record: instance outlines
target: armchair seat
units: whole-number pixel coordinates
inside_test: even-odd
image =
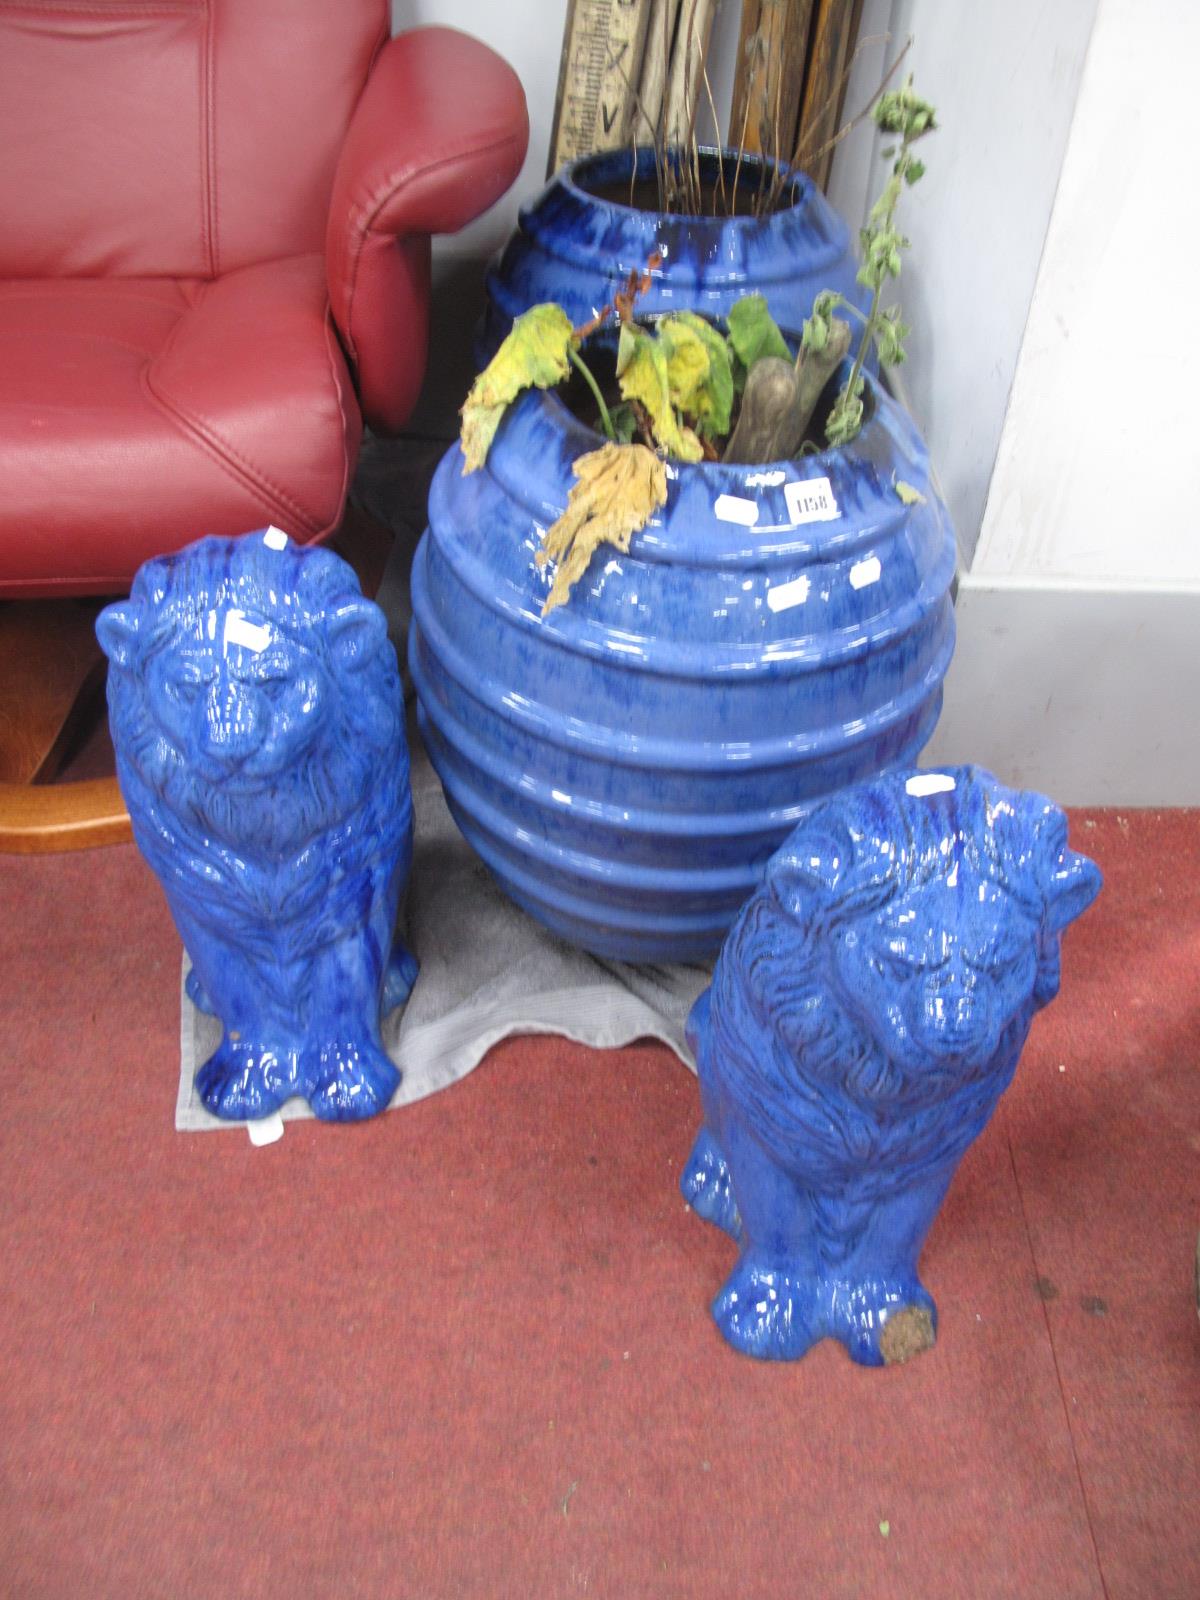
[[[8,595],[111,593],[125,587],[132,572],[168,542],[181,544],[205,534],[231,535],[274,521],[303,542],[322,537],[338,520],[362,428],[351,380],[329,313],[324,257],[314,254],[245,266],[214,280],[155,278],[72,278],[0,281],[0,567]]]

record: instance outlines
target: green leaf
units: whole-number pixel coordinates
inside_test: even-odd
[[[748,371],[762,356],[772,356],[792,360],[791,351],[769,311],[765,297],[760,294],[752,294],[741,298],[731,306],[727,320],[729,341],[741,365]]]
[[[886,365],[893,366],[901,364],[905,359],[904,341],[911,331],[910,327],[901,321],[898,307],[892,307],[880,317],[876,325],[875,338],[881,362]]]
[[[839,391],[826,423],[825,433],[828,444],[835,447],[845,445],[855,438],[860,430],[863,416],[862,379],[858,380],[856,392],[852,392],[848,383]]]
[[[906,181],[910,186],[914,184],[924,175],[926,168],[924,163],[916,159],[911,159],[905,168],[904,175]]]
[[[835,321],[834,310],[849,304],[841,294],[835,291],[826,290],[820,292],[814,299],[812,313],[802,326],[801,349],[818,356],[827,349]]]
[[[881,96],[875,107],[874,118],[877,126],[886,133],[900,134],[906,141],[911,141],[936,128],[936,115],[934,107],[914,94],[911,76],[901,89],[887,92]]]
[[[733,377],[729,349],[724,338],[708,323],[694,312],[679,312],[662,317],[657,326],[657,335],[666,350],[670,392],[673,405],[687,416],[695,419],[700,432],[709,437],[722,437],[729,432],[733,397]]]
[[[633,442],[637,432],[637,418],[632,406],[623,402],[610,408],[610,418],[616,441],[622,443]]]
[[[897,205],[901,191],[901,179],[897,171],[893,171],[880,195],[872,206],[868,216],[868,223],[879,225],[886,223]]]
[[[551,388],[568,374],[568,351],[573,335],[572,323],[562,308],[553,302],[536,305],[515,319],[512,329],[486,368],[477,376],[462,409],[461,442],[464,459],[463,475],[473,472],[483,465],[507,406],[527,387]]]
[[[655,439],[671,457],[693,462],[703,459],[703,449],[697,436],[691,429],[678,423],[672,404],[666,350],[662,344],[634,323],[622,323],[618,342],[617,371],[621,394],[627,401],[639,401],[648,414]]]
[[[893,487],[900,500],[907,506],[927,503],[925,495],[906,481],[894,478]]]

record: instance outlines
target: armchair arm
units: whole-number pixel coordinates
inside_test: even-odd
[[[431,233],[455,232],[489,207],[512,185],[524,159],[529,134],[525,98],[517,75],[487,45],[444,26],[415,29],[388,42],[377,59],[351,121],[336,170],[326,240],[327,275],[332,312],[356,371],[363,414],[381,432],[397,432],[410,414],[423,379],[427,341]]]

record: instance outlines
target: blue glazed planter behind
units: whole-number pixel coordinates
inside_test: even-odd
[[[459,825],[509,894],[550,928],[598,955],[633,960],[692,960],[714,952],[773,851],[817,797],[895,764],[911,764],[933,729],[955,634],[950,598],[955,553],[947,515],[930,486],[926,451],[907,417],[872,384],[873,414],[852,449],[768,466],[670,467],[668,504],[623,554],[603,547],[563,608],[539,616],[553,574],[534,565],[542,532],[565,506],[575,459],[601,442],[552,394],[527,394],[504,420],[484,469],[465,478],[457,445],[443,459],[431,489],[429,528],[415,557],[410,657],[424,736]],[[832,520],[803,522],[803,493],[826,479],[838,511]],[[892,486],[896,475],[924,493],[925,503],[905,507]]]
[[[722,322],[733,302],[747,294],[761,291],[780,326],[798,332],[820,289],[836,289],[864,308],[866,293],[857,283],[847,227],[807,176],[795,179],[792,205],[766,218],[683,217],[640,210],[613,199],[599,198],[594,190],[628,187],[632,152],[624,150],[586,157],[564,168],[520,215],[518,227],[488,277],[488,304],[480,339],[480,354],[486,361],[509,330],[514,317],[536,303],[556,300],[578,326],[608,304],[633,270],[642,271],[656,249],[664,256],[648,291],[638,301],[639,316],[691,308]],[[764,170],[761,160],[751,156],[742,163],[738,192],[753,193]],[[638,179],[654,179],[653,150],[638,150]],[[707,175],[716,175],[717,151],[705,151],[701,163]],[[725,155],[726,183],[732,186],[735,159]]]

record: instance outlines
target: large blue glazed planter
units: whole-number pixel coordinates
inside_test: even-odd
[[[510,896],[553,931],[603,957],[647,961],[696,960],[714,952],[775,849],[814,800],[848,783],[913,761],[934,728],[955,634],[950,597],[955,548],[947,514],[930,484],[927,453],[909,418],[872,381],[865,428],[850,448],[766,466],[670,466],[667,504],[623,553],[603,546],[563,607],[540,616],[554,571],[535,565],[543,531],[566,505],[574,460],[602,442],[552,393],[528,393],[505,417],[483,470],[465,477],[457,444],[441,462],[430,494],[430,524],[415,557],[409,654],[424,738],[460,828]],[[899,478],[924,498],[905,505],[894,487]]]
[[[722,321],[735,300],[754,291],[762,293],[779,325],[798,332],[819,290],[835,289],[863,308],[867,292],[859,285],[847,227],[811,180],[800,174],[791,182],[791,204],[766,218],[669,215],[635,208],[618,197],[628,190],[634,153],[627,149],[585,157],[560,170],[537,199],[521,210],[518,227],[487,277],[488,304],[479,341],[481,358],[489,358],[517,315],[537,303],[555,300],[579,326],[594,316],[623,285],[631,271],[643,272],[655,251],[663,257],[638,305],[639,316],[690,309]],[[732,187],[737,157],[708,150],[701,155],[703,174],[712,177],[723,160],[727,185]],[[740,193],[753,193],[765,169],[759,157],[747,157],[738,178]],[[638,180],[653,180],[655,170],[653,150],[636,151]]]

